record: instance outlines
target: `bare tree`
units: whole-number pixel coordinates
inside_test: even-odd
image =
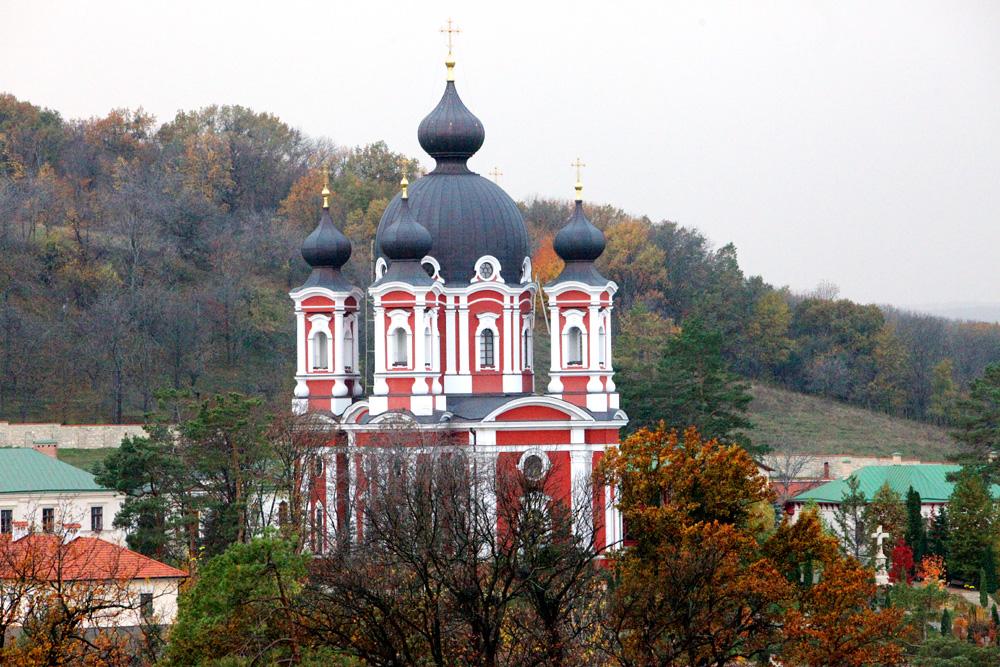
[[[792,483],[802,478],[804,473],[816,463],[816,459],[809,455],[797,454],[787,450],[773,452],[763,457],[765,464],[773,470],[771,477],[775,482],[774,487],[778,502],[783,506],[792,496]]]
[[[353,509],[356,523],[337,535],[327,556],[316,562],[304,620],[324,641],[375,665],[432,664],[531,665],[579,664],[588,626],[595,621],[594,604],[585,604],[587,596],[602,589],[603,574],[596,562],[600,555],[593,520],[593,490],[581,488],[582,499],[558,498],[555,481],[544,474],[529,480],[513,466],[499,465],[494,452],[484,453],[453,445],[442,435],[436,443],[368,448],[350,453],[361,461]]]

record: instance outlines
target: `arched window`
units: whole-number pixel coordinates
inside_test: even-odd
[[[606,334],[605,327],[602,323],[599,328],[598,335],[598,360],[600,368],[604,368],[606,364]]]
[[[494,334],[492,330],[488,329],[484,329],[481,334],[480,343],[480,368],[495,368]]]
[[[312,366],[314,370],[323,369],[329,369],[328,337],[325,332],[320,331],[314,334],[312,341]]]
[[[572,327],[567,330],[566,341],[566,357],[568,365],[582,365],[583,349],[583,340],[582,331],[577,327]]]
[[[428,370],[432,367],[433,357],[433,337],[431,327],[427,326],[424,333],[424,348],[425,366]]]
[[[353,323],[348,322],[345,326],[343,350],[344,364],[345,371],[349,372],[353,371],[354,359],[354,344]]]
[[[408,365],[408,349],[407,334],[405,330],[401,328],[396,328],[392,334],[392,365],[395,367],[404,367]]]

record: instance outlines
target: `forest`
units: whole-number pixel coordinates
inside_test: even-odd
[[[286,292],[306,278],[298,247],[317,221],[323,170],[329,168],[333,217],[354,243],[348,276],[362,288],[369,283],[371,245],[376,226],[405,169],[413,179],[423,168],[417,158],[394,153],[384,142],[355,148],[308,136],[273,115],[237,106],[214,106],[182,112],[162,124],[141,109],[117,109],[100,118],[72,120],[6,94],[0,99],[0,420],[77,422],[139,422],[156,407],[155,394],[165,388],[202,396],[234,390],[259,397],[272,408],[288,405],[293,375],[293,312]],[[1000,325],[954,321],[838,298],[836,286],[822,284],[810,293],[794,293],[742,272],[734,245],[716,246],[697,230],[668,220],[654,221],[610,205],[591,204],[587,213],[608,237],[600,269],[618,283],[616,361],[626,402],[643,391],[646,364],[656,361],[670,335],[693,322],[716,335],[727,368],[741,376],[891,414],[948,425],[957,401],[989,363],[1000,360]],[[568,200],[538,199],[520,203],[532,238],[533,265],[542,284],[561,269],[550,242],[570,211]]]

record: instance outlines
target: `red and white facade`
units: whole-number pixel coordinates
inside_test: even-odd
[[[590,226],[591,241],[574,249],[573,267],[544,288],[551,345],[550,376],[546,394],[536,394],[534,385],[537,282],[533,281],[526,229],[516,205],[499,187],[466,169],[465,162],[483,142],[482,125],[461,103],[450,79],[442,102],[420,126],[420,143],[438,162],[437,168],[397,196],[387,208],[376,238],[375,282],[369,287],[373,337],[372,383],[365,394],[358,371],[361,292],[354,287],[304,287],[292,292],[297,318],[297,374],[293,403],[296,413],[308,412],[329,424],[332,435],[325,466],[315,480],[311,509],[320,551],[326,536],[346,529],[360,536],[365,449],[380,444],[389,428],[404,446],[423,447],[431,436],[447,435],[449,446],[468,447],[473,459],[497,473],[545,472],[545,494],[554,502],[586,505],[602,549],[622,543],[622,525],[611,488],[590,489],[586,496],[575,491],[589,487],[593,470],[609,448],[619,445],[619,431],[627,422],[613,381],[611,316],[616,285],[598,275],[591,260],[603,251],[603,234]],[[569,223],[562,236],[573,242],[576,229]],[[344,256],[313,247],[316,256]],[[573,222],[584,216],[579,201]],[[326,358],[315,347],[326,344]]]
[[[339,290],[335,287],[317,286],[305,286],[289,293],[295,304],[297,339],[296,369],[293,411],[299,415],[309,411],[327,411],[340,415],[363,392],[359,367],[359,318],[364,316],[359,309],[363,295],[360,289]]]

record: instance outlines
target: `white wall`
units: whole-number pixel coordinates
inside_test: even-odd
[[[55,510],[55,521],[54,532],[62,534],[66,532],[65,524],[79,523],[80,527],[74,534],[78,536],[97,537],[119,545],[125,546],[125,532],[113,527],[114,518],[121,508],[123,497],[112,491],[93,491],[80,493],[8,493],[0,494],[0,510],[9,509],[13,510],[13,522],[27,522],[27,529],[14,526],[13,533],[15,538],[21,536],[33,525],[36,531],[42,531],[42,509],[50,507]],[[91,508],[95,506],[103,507],[103,530],[99,532],[91,531]]]

